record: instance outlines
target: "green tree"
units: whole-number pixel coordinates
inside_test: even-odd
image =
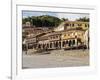
[[[77,21],[80,21],[89,22],[89,18],[85,17],[81,18],[75,20]]]
[[[62,20],[56,17],[47,15],[44,15],[40,16],[34,16],[26,18],[23,18],[22,21],[24,25],[27,21],[31,22],[31,24],[36,26],[37,27],[54,27],[59,25],[62,21]]]
[[[68,21],[68,18],[63,18],[61,19],[63,23],[63,21]]]

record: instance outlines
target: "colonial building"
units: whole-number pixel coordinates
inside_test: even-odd
[[[26,37],[22,42],[22,46],[23,50],[31,49],[36,47],[36,36],[32,34],[28,35]]]
[[[71,29],[73,30],[69,30],[62,32],[62,36],[61,37],[63,41],[64,44],[67,40],[67,43],[69,40],[69,45],[68,43],[67,47],[70,46],[75,46],[82,45],[84,43],[84,39],[83,36],[85,32],[84,30],[77,30]],[[66,45],[63,44],[64,48]]]
[[[50,49],[48,50],[57,49],[64,49],[72,47],[77,47],[83,45],[87,45],[85,46],[89,47],[89,41],[87,37],[89,37],[88,33],[87,35],[88,32],[87,32],[89,28],[89,23],[87,22],[70,21],[66,21],[64,22],[57,27],[53,29],[55,30],[49,29],[51,30],[46,29],[48,30],[41,28],[40,32],[39,30],[38,32],[37,29],[40,29],[38,28],[37,27],[35,31],[34,29],[32,33],[28,34],[26,40],[25,38],[26,42],[27,45],[29,49],[30,45],[31,47],[37,50],[40,49],[42,50],[47,49],[45,50]]]
[[[59,32],[53,32],[51,33],[47,33],[46,35],[39,37],[38,41],[39,39],[38,43],[37,48],[46,49],[56,49],[61,47],[59,45],[58,47],[58,42],[60,42],[61,37],[61,33]],[[40,46],[41,46],[41,47],[40,48]]]
[[[61,31],[57,32],[49,33],[43,36],[39,37],[38,41],[39,39],[38,43],[37,48],[44,49],[57,49],[66,48],[79,46],[85,43],[83,42],[85,41],[83,35],[84,37],[85,30],[76,30],[72,29],[72,30]]]

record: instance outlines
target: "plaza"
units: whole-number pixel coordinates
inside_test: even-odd
[[[22,68],[25,69],[30,68],[28,69],[33,68],[54,68],[58,67],[56,68],[63,67],[78,67],[82,66],[80,67],[85,66],[89,66],[89,50],[84,50],[86,51],[80,50],[66,50],[68,51],[60,50],[54,50],[49,52],[51,53],[50,54],[40,53],[35,54],[37,53],[31,53],[30,55],[26,55],[23,51],[22,61],[23,63]]]

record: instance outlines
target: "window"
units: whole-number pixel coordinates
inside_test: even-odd
[[[66,37],[66,34],[64,34],[64,37]]]
[[[55,39],[55,36],[53,36],[53,39]]]
[[[52,37],[49,38],[52,39]]]
[[[55,37],[58,38],[58,36]]]
[[[65,26],[69,26],[69,24],[65,24]]]
[[[78,24],[78,26],[82,26],[82,24]]]
[[[67,35],[70,36],[70,34]]]

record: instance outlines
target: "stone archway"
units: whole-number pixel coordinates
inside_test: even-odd
[[[71,47],[72,45],[72,41],[70,39],[68,42],[68,46]]]
[[[62,45],[61,47],[61,42],[62,41],[58,42],[58,45],[61,50]]]
[[[82,42],[80,38],[77,38],[77,45],[82,44]]]
[[[62,44],[63,47],[65,47],[66,41],[63,41]]]
[[[66,44],[68,44],[68,40],[66,40]]]
[[[50,43],[50,48],[52,48],[52,43]]]
[[[45,48],[45,44],[43,44],[43,50]]]
[[[40,45],[39,43],[38,48],[41,48],[41,44]]]
[[[47,48],[49,48],[49,44],[47,42]]]
[[[55,43],[56,48],[58,48],[58,42]]]
[[[72,40],[72,44],[74,47],[75,43],[75,40]]]

